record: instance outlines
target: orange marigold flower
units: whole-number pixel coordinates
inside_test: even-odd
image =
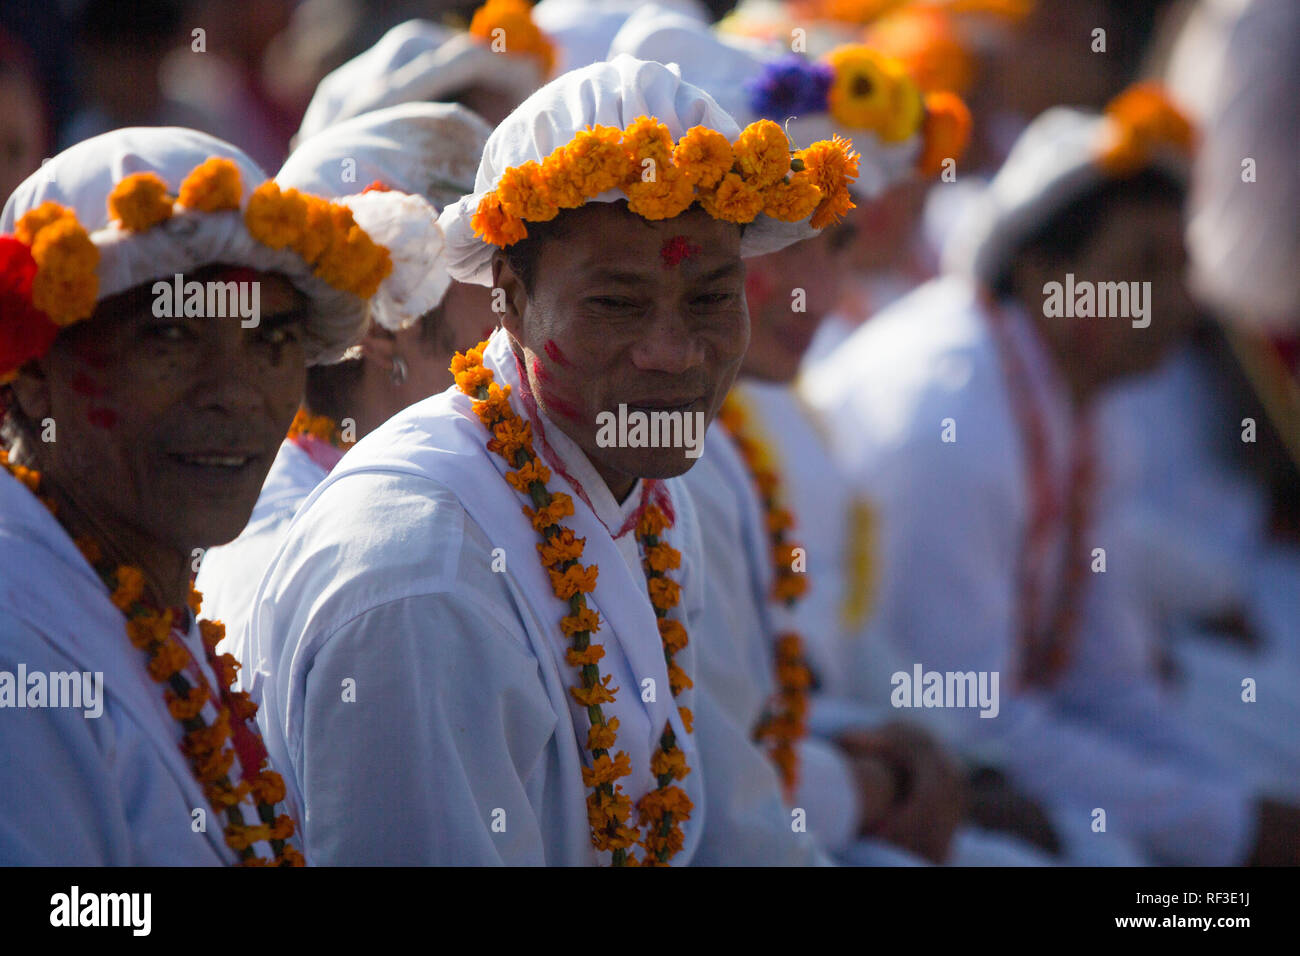
[[[492,426],[493,438],[486,444],[489,451],[500,455],[513,465],[516,461],[516,457],[521,450],[532,454],[531,431],[531,423],[519,419],[498,422]]]
[[[688,733],[693,733],[693,713],[687,707],[679,707],[678,711],[684,727]]]
[[[202,593],[196,590],[191,583],[187,597],[187,604],[192,613],[196,615],[200,612],[202,601]]]
[[[253,701],[248,693],[244,691],[237,691],[229,695],[232,712],[237,719],[246,721],[255,718],[258,708],[257,704]]]
[[[609,850],[628,849],[637,845],[640,835],[638,831],[630,827],[619,825],[611,825],[606,829],[599,831],[593,831],[593,843],[598,850]],[[635,857],[629,854],[624,862],[624,866],[635,866],[639,865]]]
[[[686,689],[693,687],[693,682],[684,670],[674,661],[668,661],[667,666],[671,693],[676,696]]]
[[[214,651],[219,643],[224,639],[226,631],[224,624],[218,621],[200,620],[198,624],[202,641],[206,650],[210,652]]]
[[[578,702],[586,708],[604,703],[612,703],[615,699],[614,695],[618,689],[608,687],[609,683],[612,679],[612,675],[605,675],[599,683],[586,688],[580,687],[570,688],[570,692]]]
[[[612,760],[607,753],[594,758],[592,768],[582,768],[582,775],[584,783],[587,787],[594,787],[604,784],[613,784],[619,779],[631,775],[630,759],[625,751],[619,751]]]
[[[254,798],[260,804],[275,805],[285,799],[286,789],[282,776],[270,769],[260,771],[254,779],[251,786]]]
[[[653,504],[649,504],[643,510],[638,520],[637,529],[637,534],[642,537],[651,536],[658,536],[671,525],[666,516],[660,508]]]
[[[560,622],[561,630],[566,637],[571,637],[578,632],[594,633],[600,630],[600,620],[597,612],[585,606],[578,609],[576,614],[563,617]]]
[[[650,819],[659,820],[666,814],[672,814],[675,821],[688,820],[694,804],[684,790],[674,784],[649,791],[638,803],[638,809]],[[681,767],[685,767],[685,756],[679,751],[674,751],[675,755],[681,757]]]
[[[702,189],[709,189],[715,186],[732,167],[735,159],[731,144],[722,133],[705,126],[696,126],[688,130],[673,149],[672,161],[693,183]]]
[[[663,647],[670,653],[675,653],[685,647],[688,642],[688,634],[685,628],[679,621],[666,617],[659,617],[657,621]]]
[[[189,209],[205,212],[238,209],[242,193],[242,183],[238,167],[232,160],[222,157],[211,157],[193,170],[182,182],[179,193],[179,203]]]
[[[567,160],[564,147],[559,147],[541,162],[540,179],[546,192],[559,209],[575,208],[582,205],[586,199],[583,179],[571,163]]]
[[[269,824],[247,825],[230,824],[225,829],[225,840],[228,846],[237,851],[242,851],[258,841],[270,840],[271,828]]]
[[[315,265],[330,245],[335,241],[336,231],[333,225],[333,208],[330,202],[320,197],[304,194],[302,198],[304,205],[304,220],[302,228],[295,240],[291,240],[290,244],[308,265]]]
[[[649,546],[645,549],[645,561],[652,570],[660,572],[679,568],[681,563],[681,553],[676,549],[664,543],[660,543],[655,545]]]
[[[206,756],[195,760],[193,765],[197,779],[202,783],[209,783],[217,781],[228,774],[233,764],[235,754],[233,749],[215,750]]]
[[[654,576],[647,579],[647,586],[651,602],[654,607],[664,610],[671,609],[679,603],[680,597],[680,585],[671,579],[663,576]]]
[[[37,235],[47,226],[66,219],[76,223],[76,216],[73,210],[54,201],[45,201],[22,216],[15,226],[14,235],[19,241],[30,247],[34,245]]]
[[[562,572],[551,569],[547,569],[554,592],[561,600],[567,600],[575,594],[580,593],[590,593],[595,590],[598,573],[598,569],[596,565],[583,566],[575,563]]]
[[[559,207],[549,193],[539,163],[530,160],[515,167],[508,168],[501,176],[495,190],[503,212],[507,216],[534,222],[548,221],[558,215]]]
[[[544,532],[547,528],[558,523],[565,518],[574,514],[573,506],[571,497],[563,493],[552,493],[550,502],[540,509],[535,510],[526,506],[523,509],[524,514],[529,517],[535,529],[540,532]]]
[[[799,574],[777,575],[773,583],[773,597],[780,601],[791,601],[799,599],[806,593],[808,586],[807,578]]]
[[[623,131],[614,127],[596,125],[588,130],[579,131],[562,150],[562,162],[569,181],[588,198],[625,184],[634,173],[630,156],[623,146]],[[566,192],[565,199],[571,198]]]
[[[468,395],[476,395],[479,388],[488,386],[493,380],[493,373],[485,367],[479,366],[461,371],[455,375],[455,383],[460,390]]]
[[[166,690],[164,695],[170,714],[176,719],[182,721],[197,717],[208,699],[208,689],[204,686],[200,685],[191,687],[183,698],[170,689]]]
[[[534,459],[526,462],[515,471],[508,471],[505,476],[508,483],[521,493],[528,494],[530,485],[536,482],[544,485],[550,480],[551,474],[550,470],[539,462]]]
[[[567,649],[565,655],[567,663],[571,666],[578,667],[597,664],[605,655],[604,647],[599,644],[590,644],[587,648],[580,650],[573,648]]]
[[[695,201],[695,184],[671,163],[658,166],[656,178],[651,181],[635,180],[623,190],[629,198],[628,207],[630,211],[648,220],[672,219],[684,211]]]
[[[32,304],[57,325],[66,326],[89,317],[94,311],[98,293],[98,278],[96,272],[100,254],[84,228],[71,217],[64,217],[45,225],[36,236],[31,253],[38,267],[32,283]]]
[[[217,780],[207,784],[203,787],[205,795],[214,808],[220,811],[236,805],[249,793],[250,785],[246,780],[233,785],[228,781]]]
[[[181,746],[182,752],[189,756],[204,756],[222,747],[230,737],[231,728],[229,710],[223,706],[211,725],[190,731],[185,736]]]
[[[120,222],[122,228],[135,232],[143,232],[169,218],[173,211],[173,201],[167,194],[166,183],[154,172],[141,172],[127,175],[111,191],[107,200],[107,206],[110,217]]]
[[[789,510],[782,508],[772,508],[767,511],[766,524],[769,534],[775,534],[793,528],[793,515]]]
[[[699,196],[700,205],[708,214],[714,218],[737,223],[747,223],[752,221],[761,213],[764,206],[764,196],[762,191],[748,184],[736,173],[728,172],[714,189],[702,191]]]
[[[511,393],[511,386],[507,385],[503,387],[495,383],[488,385],[487,398],[474,402],[473,409],[483,423],[488,426],[495,424],[497,420],[515,417],[508,400]]]
[[[284,847],[279,859],[279,865],[291,867],[305,867],[306,863],[305,859],[301,853],[290,844]]]
[[[275,823],[270,826],[269,839],[276,840],[285,840],[293,836],[295,829],[295,824],[292,818],[286,814],[281,814],[276,817]]]
[[[746,184],[761,190],[779,181],[790,171],[791,161],[789,142],[784,132],[779,125],[767,118],[750,123],[740,134],[733,147],[735,163]]]
[[[671,165],[671,158],[674,146],[671,135],[666,125],[653,116],[640,116],[623,133],[622,144],[632,161],[631,175],[639,180],[647,168],[643,161],[651,158],[660,171]]]
[[[685,753],[679,749],[668,751],[660,748],[651,759],[651,770],[657,777],[670,776],[674,779],[682,779],[691,771],[687,765]]]
[[[522,219],[506,212],[496,191],[484,194],[470,222],[474,233],[490,244],[505,247],[526,238],[528,234]]]
[[[147,666],[150,676],[156,681],[160,682],[165,681],[185,667],[189,660],[189,655],[183,646],[173,637],[169,635],[155,647]]]
[[[253,191],[244,214],[245,225],[251,235],[260,243],[272,249],[280,249],[298,242],[308,225],[308,202],[301,193],[291,188],[282,191],[274,180],[268,180]],[[314,263],[315,257],[304,257],[310,263]]]
[[[799,222],[811,215],[821,200],[821,192],[806,173],[791,174],[788,180],[775,183],[764,192],[764,203],[763,214],[771,218],[784,222]]]
[[[1106,108],[1105,113],[1108,120],[1107,138],[1097,159],[1103,170],[1114,176],[1129,176],[1150,162],[1156,149],[1162,146],[1171,147],[1180,152],[1189,153],[1195,143],[1195,129],[1185,115],[1175,106],[1161,86],[1153,83],[1138,83],[1116,96]]]
[[[127,611],[143,596],[145,581],[143,573],[138,567],[123,565],[116,570],[116,586],[111,596],[111,602],[120,610]]]
[[[916,168],[922,176],[936,176],[942,169],[945,158],[955,160],[961,156],[969,142],[971,131],[971,115],[964,102],[955,94],[947,92],[929,93],[925,99],[925,117],[922,129],[923,148],[916,161]]]
[[[532,18],[530,5],[522,0],[488,0],[474,13],[469,29],[469,34],[486,42],[495,43],[499,37],[504,38],[503,52],[510,54],[528,54],[537,58],[543,79],[547,79],[555,68],[555,48],[546,36],[536,25]]]
[[[593,790],[587,797],[588,817],[594,835],[613,826],[622,826],[630,817],[632,808],[630,799],[620,788],[611,791],[602,788]]]
[[[860,156],[853,150],[850,142],[837,135],[830,141],[818,141],[796,155],[822,194],[822,200],[813,215],[809,225],[818,229],[837,221],[854,206],[847,186],[858,177]]]
[[[213,658],[211,662],[220,686],[228,688],[235,683],[237,671],[242,667],[235,657],[229,653],[225,653]]]
[[[804,666],[778,663],[776,667],[777,681],[780,686],[789,690],[803,691],[812,686],[812,678],[811,671]]]
[[[556,534],[551,536],[543,542],[536,545],[543,565],[548,568],[553,568],[568,561],[580,559],[585,549],[585,538],[577,538],[571,529],[563,528]],[[594,612],[588,612],[594,620]],[[584,626],[577,630],[588,630]]]
[[[172,624],[172,617],[170,609],[162,612],[151,612],[128,619],[126,626],[128,637],[133,646],[146,651],[155,643],[166,639],[170,633]]]
[[[587,741],[587,750],[593,752],[600,750],[609,750],[615,746],[617,730],[619,722],[617,718],[609,718],[605,724],[591,724]]]

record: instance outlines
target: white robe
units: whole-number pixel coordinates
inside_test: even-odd
[[[240,657],[254,597],[265,570],[278,549],[297,510],[328,473],[294,442],[286,440],[282,444],[272,464],[247,526],[236,539],[225,545],[208,549],[202,557],[195,586],[203,596],[205,614],[226,624],[226,638],[218,650]]]
[[[770,546],[753,477],[729,434],[717,425],[710,430],[703,459],[685,478],[697,505],[715,599],[705,613],[709,638],[725,633],[737,649],[715,662],[707,655],[701,665],[704,678],[717,684],[719,698],[728,701],[737,723],[754,728],[764,703],[774,691],[774,635],[792,627],[801,635],[809,663],[820,684],[811,696],[810,733],[800,744],[798,782],[793,805],[804,810],[808,827],[824,848],[843,862],[858,865],[925,865],[922,859],[876,838],[860,839],[861,809],[856,781],[842,751],[827,739],[853,727],[869,728],[900,716],[889,707],[868,708],[842,691],[846,637],[841,606],[845,590],[870,583],[853,581],[844,566],[851,504],[861,504],[829,455],[814,412],[803,404],[792,387],[747,381],[736,385],[732,395],[743,403],[751,433],[764,443],[782,479],[782,495],[796,522],[788,540],[805,549],[809,590],[791,609],[768,600],[774,578]],[[1015,839],[964,826],[955,833],[949,862],[958,866],[1043,865],[1048,858]]]
[[[7,473],[0,469],[0,599],[7,610],[0,617],[0,671],[16,674],[21,663],[28,672],[85,672],[102,674],[102,715],[88,718],[84,708],[53,707],[0,710],[0,865],[229,865],[237,858],[223,840],[224,818],[212,810],[180,746],[185,731],[167,710],[162,686],[148,675],[145,655],[128,642],[123,615],[111,602],[108,590],[46,507]],[[186,643],[213,688],[219,686],[207,662],[198,629],[191,617]],[[246,800],[243,819],[256,820],[256,809]],[[270,848],[258,843],[258,852],[267,857]],[[200,818],[205,822],[201,833],[193,827]]]
[[[261,681],[268,749],[287,766],[291,798],[304,808],[306,840],[314,861],[326,863],[515,864],[582,865],[608,861],[592,847],[582,777],[588,719],[568,690],[578,684],[577,671],[562,660],[566,642],[558,625],[568,606],[554,597],[536,552],[537,534],[522,513],[523,499],[502,478],[506,463],[486,450],[486,434],[465,397],[453,389],[404,410],[359,443],[301,507],[258,592],[244,664]],[[540,418],[533,418],[535,444],[542,433],[573,480],[586,489],[590,507],[555,469],[549,487],[572,495],[576,514],[562,522],[587,541],[582,563],[599,565],[597,589],[587,600],[601,614],[602,675],[612,675],[618,702],[602,709],[620,720],[617,748],[628,752],[634,774],[621,782],[634,802],[651,786],[649,759],[668,720],[692,770],[680,784],[695,805],[674,864],[744,862],[758,846],[767,862],[810,862],[816,851],[790,833],[783,818],[748,796],[752,782],[708,763],[709,753],[751,748],[753,765],[762,758],[745,739],[731,739],[706,695],[690,689],[673,701],[634,533],[612,535],[636,511],[643,483],[619,506],[576,445]],[[667,539],[681,552],[682,602],[673,612],[693,635],[708,595],[694,510],[676,480],[661,483],[677,516]],[[504,332],[498,330],[484,360],[500,383],[513,385],[515,410],[521,410],[519,375]],[[696,672],[695,641],[674,657],[689,676]],[[676,705],[694,710],[697,732],[686,735]],[[734,818],[733,806],[757,812],[755,817]]]
[[[1000,715],[981,719],[976,708],[904,711],[910,719],[929,718],[966,754],[1004,767],[1018,786],[1052,810],[1069,854],[1087,853],[1113,842],[1127,842],[1160,861],[1214,865],[1241,862],[1251,850],[1255,824],[1248,790],[1238,777],[1211,760],[1158,691],[1144,637],[1125,627],[1090,628],[1058,688],[1017,692],[1016,568],[1028,514],[1021,441],[995,346],[971,286],[952,276],[929,283],[868,323],[832,357],[803,378],[807,395],[833,422],[841,463],[878,504],[882,561],[877,610],[871,627],[878,639],[892,641],[906,661],[934,671],[997,672],[1000,676]],[[1045,407],[1057,480],[1063,482],[1071,419],[1064,399],[1050,387],[1050,366],[1025,318],[1012,312],[1008,329]],[[888,700],[893,689],[868,672],[852,668],[856,695],[874,703]],[[1092,833],[1089,824],[1097,807],[1107,814],[1107,832]],[[940,440],[948,418],[957,430],[955,443]]]

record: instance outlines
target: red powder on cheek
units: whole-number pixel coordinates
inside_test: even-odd
[[[568,368],[573,367],[571,363],[553,340],[548,339],[544,345],[544,350],[547,356],[558,365]]]
[[[116,413],[110,409],[102,408],[96,408],[90,410],[87,414],[87,419],[89,423],[95,427],[107,430],[112,430],[117,423],[118,417]]]
[[[560,415],[570,420],[580,422],[585,420],[575,404],[567,399],[575,396],[569,389],[556,385],[554,377],[545,368],[535,355],[530,362],[530,369],[537,384],[537,390],[544,406],[549,413]]]

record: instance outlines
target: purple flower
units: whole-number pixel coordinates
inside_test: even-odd
[[[833,70],[828,65],[808,60],[792,52],[767,65],[758,77],[746,83],[745,87],[750,97],[750,105],[757,116],[781,122],[790,117],[826,111],[828,93],[833,80]]]

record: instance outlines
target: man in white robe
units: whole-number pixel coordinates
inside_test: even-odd
[[[395,274],[370,303],[371,324],[355,358],[308,373],[306,416],[329,419],[328,431],[339,430],[339,446],[312,433],[296,432],[283,442],[246,529],[235,541],[203,553],[196,584],[212,613],[227,625],[227,649],[239,659],[255,591],[297,508],[335,466],[346,448],[401,408],[442,390],[452,381],[447,367],[456,349],[480,340],[492,330],[487,290],[453,282],[442,264],[443,238],[436,221],[438,211],[472,189],[473,175],[490,129],[468,110],[453,104],[409,103],[342,121],[299,145],[275,179],[283,186],[335,198],[354,206],[354,216],[387,246],[395,263]]]
[[[466,394],[451,389],[401,413],[360,442],[300,509],[258,592],[245,665],[263,679],[268,748],[291,768],[291,797],[302,809],[313,858],[327,863],[588,864],[612,861],[608,850],[597,851],[588,817],[583,744],[593,718],[569,691],[578,684],[559,622],[565,611],[539,561],[536,531],[520,512],[527,499],[512,489]],[[600,614],[601,671],[618,694],[608,709],[632,768],[625,788],[634,802],[655,787],[651,756],[669,728],[691,769],[678,783],[694,806],[671,863],[822,863],[814,841],[791,827],[764,756],[726,720],[709,694],[683,683],[674,696],[638,543],[637,525],[652,504],[673,521],[665,539],[680,552],[680,603],[668,614],[692,636],[672,665],[694,676],[701,611],[710,597],[693,506],[675,476],[694,463],[682,450],[601,445],[593,413],[597,408],[676,409],[711,418],[739,364],[747,329],[739,277],[740,256],[770,251],[808,233],[805,224],[759,219],[747,225],[738,246],[734,228],[693,208],[664,220],[643,220],[621,206],[618,189],[561,214],[531,247],[534,265],[483,240],[471,219],[508,170],[543,159],[591,124],[625,130],[641,117],[656,116],[674,138],[701,124],[732,140],[739,129],[712,99],[661,65],[622,57],[562,76],[531,97],[488,140],[474,193],[442,213],[452,277],[497,286],[505,313],[482,358],[497,384],[510,387],[509,408],[528,423],[552,493],[569,494],[575,512],[561,522],[586,542],[582,558],[600,569],[589,602]],[[700,326],[681,326],[682,309],[699,310]]]
[[[218,809],[181,746],[195,743],[164,695],[180,681],[210,690],[194,715],[210,728],[230,701],[206,652],[196,606],[186,608],[192,548],[229,540],[243,525],[301,391],[306,362],[336,358],[361,334],[364,300],[319,279],[297,251],[263,245],[244,223],[250,197],[267,176],[240,150],[203,133],[174,128],[118,130],[83,142],[55,157],[9,196],[0,225],[7,254],[56,203],[86,231],[97,258],[94,313],[64,326],[45,351],[1,372],[5,441],[11,466],[40,470],[39,494],[57,505],[56,514],[6,470],[0,470],[0,590],[7,605],[0,628],[0,862],[11,865],[229,865],[243,856],[227,844],[226,812]],[[228,162],[229,206],[206,211],[165,203],[166,221],[128,228],[108,201],[127,170],[152,174],[183,195],[194,169]],[[73,540],[86,537],[117,563],[116,588],[123,588],[124,566],[137,569],[143,589],[126,607],[138,621],[140,604],[173,610],[172,645],[185,659],[164,685],[151,676],[155,660],[134,646],[117,592]],[[158,308],[157,278],[169,289],[176,274],[228,276],[238,268],[239,281],[258,283],[259,322],[245,329],[238,314],[180,313]],[[265,753],[248,723],[235,716],[227,783],[251,782]],[[9,357],[33,314],[14,311],[0,333],[0,352]],[[245,793],[233,807],[246,825],[258,820],[258,801]],[[262,837],[251,848],[264,861],[276,850]]]
[[[805,379],[810,397],[834,422],[842,462],[877,502],[883,560],[874,629],[898,647],[910,670],[1000,675],[1001,699],[995,718],[967,705],[924,708],[920,693],[874,684],[855,688],[866,699],[922,707],[912,715],[933,718],[966,754],[996,766],[1047,809],[1068,857],[1095,858],[1111,849],[1163,862],[1229,864],[1288,848],[1294,811],[1254,797],[1246,785],[1208,754],[1161,696],[1147,645],[1130,627],[1089,628],[1072,642],[1073,622],[1096,611],[1085,581],[1104,558],[1080,511],[1088,462],[1086,416],[1078,414],[1101,385],[1153,363],[1190,315],[1180,286],[1179,223],[1169,193],[1143,221],[1093,215],[1094,230],[1108,230],[1089,247],[1078,222],[1061,223],[1092,190],[1124,189],[1125,173],[1109,182],[1100,158],[1124,136],[1111,121],[1053,109],[1030,126],[985,196],[973,229],[954,244],[954,260],[966,270],[928,284],[879,316]],[[1072,267],[1087,279],[1113,280],[1142,254],[1153,264],[1149,330],[1132,315],[1068,318],[1048,309],[1046,276]],[[1163,168],[1180,179],[1186,163],[1156,135],[1136,172]],[[1059,237],[1080,236],[1074,250],[1050,259],[1048,229]]]

